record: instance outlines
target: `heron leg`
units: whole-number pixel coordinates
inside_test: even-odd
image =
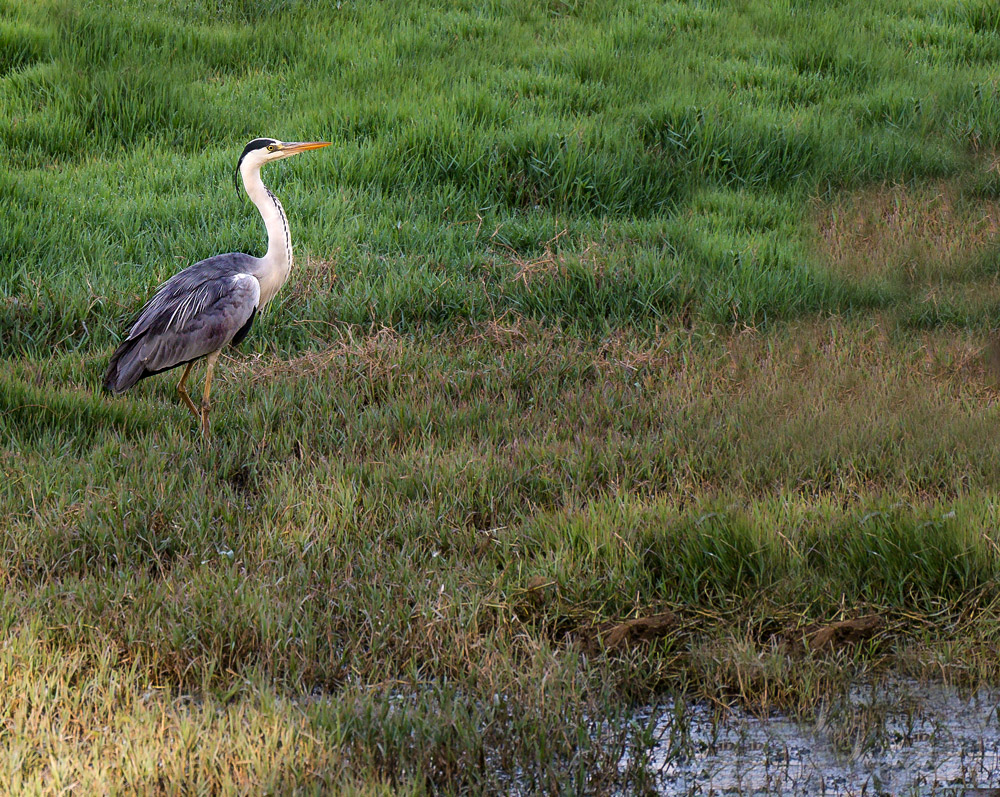
[[[214,366],[221,352],[217,351],[207,356],[207,369],[203,393],[201,408],[202,434],[206,440],[209,436],[209,418],[210,402],[209,398]]]
[[[185,383],[191,370],[193,365],[193,361],[187,364],[180,380],[177,386],[177,390],[187,406],[196,418],[200,417],[200,413],[192,400],[185,387]]]

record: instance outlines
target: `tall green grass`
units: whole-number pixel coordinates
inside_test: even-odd
[[[627,323],[653,326],[664,313],[694,312],[711,320],[755,324],[802,314],[892,304],[894,296],[827,275],[806,248],[807,196],[839,187],[956,174],[974,153],[995,148],[999,99],[992,69],[998,46],[987,8],[963,3],[871,9],[864,4],[605,4],[573,5],[280,4],[258,7],[169,3],[111,11],[100,4],[9,4],[2,35],[0,145],[12,168],[0,183],[5,222],[0,241],[3,340],[12,351],[37,351],[49,345],[108,345],[116,321],[176,266],[225,250],[260,251],[262,235],[251,208],[226,187],[240,145],[254,134],[330,138],[334,148],[270,171],[269,180],[288,205],[300,251],[335,258],[343,287],[331,295],[312,298],[311,313],[349,323],[446,326],[513,310],[552,322],[601,330]],[[595,243],[626,239],[629,259],[656,265],[618,276],[600,295],[583,302],[572,272],[529,294],[508,287],[510,251],[529,258],[565,229],[557,248],[572,259]],[[280,309],[273,334],[283,349],[311,343],[292,334],[288,311]],[[705,194],[730,211],[705,210]]]

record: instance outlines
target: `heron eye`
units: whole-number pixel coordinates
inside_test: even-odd
[[[273,145],[268,145],[267,149],[269,152],[275,150],[275,145],[271,144]]]

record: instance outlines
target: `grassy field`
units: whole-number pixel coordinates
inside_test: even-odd
[[[652,743],[632,709],[666,694],[810,718],[853,683],[900,675],[971,685],[1000,683],[1000,471],[997,229],[1000,225],[1000,10],[988,0],[593,2],[315,3],[291,0],[0,2],[0,519],[0,789],[6,793],[509,793],[639,793],[652,782],[641,751]],[[185,265],[220,251],[263,252],[263,226],[230,177],[244,142],[256,136],[330,140],[334,146],[264,170],[287,209],[298,260],[290,281],[245,343],[216,369],[211,448],[175,395],[173,374],[148,380],[122,398],[101,395],[101,374],[127,320],[160,281]],[[803,650],[802,639],[815,624],[878,615],[879,632],[858,644]],[[629,646],[609,645],[614,623],[669,611],[669,633]],[[848,749],[870,730],[844,717]]]

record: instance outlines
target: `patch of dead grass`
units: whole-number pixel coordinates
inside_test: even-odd
[[[538,322],[507,312],[497,318],[481,323],[471,323],[463,325],[459,334],[464,345],[472,345],[486,343],[502,349],[512,349],[521,347],[544,333]]]
[[[823,257],[836,272],[856,280],[883,279],[906,284],[925,284],[944,277],[957,276],[985,249],[995,244],[1000,224],[1000,201],[967,197],[959,180],[940,180],[917,186],[898,184],[880,185],[841,195],[829,203],[817,203],[814,214],[818,246]]]
[[[682,329],[669,329],[652,336],[619,330],[594,345],[510,313],[483,323],[465,323],[450,334],[414,339],[385,326],[366,330],[344,326],[330,345],[281,361],[262,356],[228,360],[229,379],[258,382],[315,377],[350,363],[353,371],[363,368],[369,378],[411,368],[427,370],[418,364],[424,354],[481,350],[484,369],[496,370],[495,356],[525,355],[538,364],[541,373],[563,368],[570,360],[594,369],[602,378],[641,377],[665,381],[669,393],[714,394],[737,399],[766,392],[842,383],[850,396],[863,388],[874,391],[902,385],[925,393],[942,389],[988,401],[995,400],[1000,376],[1000,342],[988,332],[937,328],[903,337],[890,317],[875,316],[861,323],[837,317],[793,322],[778,330],[764,332],[748,328],[736,334],[709,336]]]
[[[526,257],[507,244],[497,239],[498,228],[491,237],[491,242],[507,252],[507,265],[516,270],[511,281],[523,283],[527,287],[537,279],[565,274],[570,262],[586,262],[597,276],[603,272],[603,259],[597,257],[597,244],[593,242],[589,243],[580,251],[573,251],[570,255],[560,250],[558,244],[561,238],[567,234],[567,229],[562,230],[542,245],[542,253],[533,257]]]
[[[310,296],[322,295],[330,292],[334,289],[339,278],[336,269],[339,249],[328,258],[305,257],[301,262],[296,262],[293,275],[285,289],[284,301],[299,302]]]
[[[390,327],[382,326],[367,333],[357,334],[353,328],[346,327],[338,339],[325,349],[309,351],[288,360],[266,360],[256,357],[234,362],[231,371],[233,379],[241,379],[248,375],[253,385],[278,379],[295,379],[312,376],[327,371],[331,365],[351,361],[361,364],[371,379],[399,367],[399,360],[404,347],[403,341],[399,334]]]

